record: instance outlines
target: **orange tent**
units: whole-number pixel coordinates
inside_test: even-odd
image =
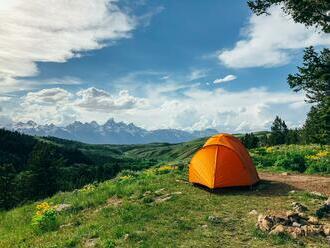
[[[238,138],[228,134],[218,134],[208,139],[202,148],[194,155],[190,163],[189,170],[189,182],[196,183],[207,186],[209,188],[218,188],[234,186],[243,186],[252,185],[259,181],[259,178],[256,169],[248,152]]]

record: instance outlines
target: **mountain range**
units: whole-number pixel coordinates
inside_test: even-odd
[[[6,129],[20,132],[26,134],[38,136],[51,136],[64,139],[68,139],[93,144],[142,144],[158,142],[161,143],[176,143],[189,141],[197,138],[206,137],[218,133],[218,131],[214,129],[208,129],[197,131],[191,131],[193,132],[175,129],[159,129],[150,131],[132,124],[134,123],[127,124],[123,122],[117,122],[112,118],[102,125],[99,124],[95,121],[83,123],[79,121],[76,121],[66,126],[57,126],[53,124],[39,125],[33,121],[21,122],[13,123],[5,127]]]

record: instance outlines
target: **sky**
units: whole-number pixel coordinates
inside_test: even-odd
[[[13,122],[32,120],[40,124],[53,124],[61,126],[77,121],[87,122],[96,121],[101,124],[110,118],[134,124],[147,129],[172,128],[187,130],[197,130],[213,128],[223,132],[243,132],[268,130],[276,115],[282,117],[290,127],[300,127],[304,122],[311,105],[304,102],[304,92],[292,92],[286,81],[288,74],[297,72],[296,66],[302,64],[303,48],[312,45],[319,49],[330,46],[330,37],[313,27],[307,29],[304,25],[294,23],[290,17],[283,14],[280,7],[272,7],[268,16],[255,16],[248,7],[245,1],[217,0],[202,1],[196,0],[44,0],[1,0],[0,5],[0,125],[7,125]]]

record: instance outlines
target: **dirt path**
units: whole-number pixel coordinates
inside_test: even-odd
[[[279,182],[287,184],[295,188],[312,192],[312,191],[319,192],[328,196],[330,196],[330,177],[321,176],[309,175],[302,175],[292,174],[286,175],[273,173],[263,172],[258,172],[259,175],[262,180]]]

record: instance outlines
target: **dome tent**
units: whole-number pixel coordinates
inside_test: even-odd
[[[258,182],[259,178],[256,169],[248,152],[238,138],[228,134],[219,134],[209,138],[202,148],[195,153],[190,163],[189,170],[189,181],[193,183],[204,185],[211,189],[218,188],[236,186],[245,186],[252,185]]]

